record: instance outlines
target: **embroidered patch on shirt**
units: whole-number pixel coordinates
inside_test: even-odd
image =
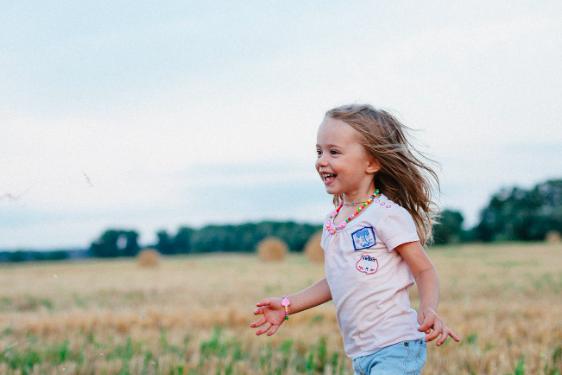
[[[376,244],[376,239],[373,227],[364,227],[356,231],[351,234],[355,251],[370,248]]]
[[[363,254],[356,263],[356,269],[359,271],[368,275],[373,274],[377,271],[378,267],[378,262],[376,258],[372,256],[367,254]]]

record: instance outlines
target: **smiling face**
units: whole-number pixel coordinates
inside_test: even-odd
[[[343,195],[345,200],[356,200],[365,198],[374,190],[374,183],[373,179],[375,172],[380,169],[380,164],[369,155],[361,143],[361,136],[359,132],[343,121],[326,117],[319,127],[317,138],[317,155],[316,168],[329,194]]]

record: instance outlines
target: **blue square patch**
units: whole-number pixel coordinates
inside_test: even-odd
[[[351,234],[355,251],[370,248],[376,244],[376,239],[373,227],[370,226],[359,229]]]

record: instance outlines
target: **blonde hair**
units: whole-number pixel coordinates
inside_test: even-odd
[[[435,187],[440,190],[438,177],[434,170],[421,160],[425,159],[437,164],[437,163],[423,155],[408,140],[405,135],[410,128],[400,122],[388,112],[376,109],[370,105],[351,104],[337,107],[326,112],[326,117],[343,121],[359,132],[362,138],[362,144],[370,155],[380,162],[381,169],[374,174],[374,182],[376,187],[391,200],[405,208],[413,217],[421,244],[429,244],[432,240],[432,227],[437,217],[437,205],[432,200],[433,187],[431,180],[435,181]],[[334,196],[334,204],[338,205],[341,201],[342,196]]]

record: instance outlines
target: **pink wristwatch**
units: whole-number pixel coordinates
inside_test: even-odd
[[[289,311],[288,307],[290,304],[290,302],[287,296],[284,296],[281,301],[281,305],[284,307],[285,313],[285,320],[288,320],[289,318]]]

